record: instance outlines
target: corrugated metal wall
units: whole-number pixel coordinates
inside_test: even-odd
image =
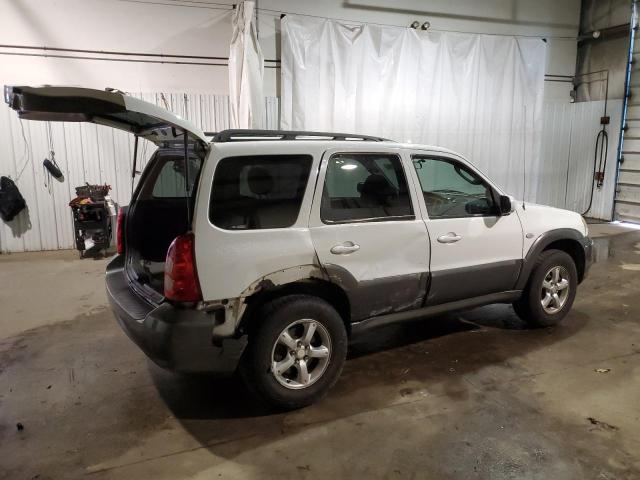
[[[122,206],[129,203],[131,192],[131,163],[133,151],[133,137],[125,132],[93,124],[22,121],[3,102],[0,111],[0,175],[10,176],[17,184],[27,203],[27,209],[9,223],[0,221],[0,251],[7,252],[49,250],[75,248],[71,210],[67,204],[75,195],[75,187],[86,183],[112,185],[111,197]],[[229,127],[229,98],[222,95],[189,95],[152,93],[133,95],[166,108],[199,126],[205,131],[219,131]],[[279,128],[279,98],[270,97],[265,99],[265,127]],[[65,178],[64,182],[48,179],[42,164],[52,148],[55,152],[55,158]],[[142,169],[156,146],[141,140],[138,164]]]
[[[593,167],[596,138],[601,128],[600,119],[604,114],[604,101],[594,101],[569,104],[548,103],[544,105],[540,167],[541,177],[537,185],[536,202],[582,213],[587,209],[593,180]],[[622,107],[622,100],[610,100],[607,105],[607,114],[611,120],[607,128],[609,140],[605,180],[601,189],[594,188],[593,201],[588,217],[606,220],[612,220],[613,201],[615,190],[616,159]]]
[[[15,113],[3,103],[0,109],[0,175],[8,175],[15,179],[27,202],[28,209],[8,224],[0,221],[0,251],[5,252],[74,248],[71,212],[67,202],[75,196],[74,188],[85,183],[106,183],[112,186],[112,198],[123,206],[130,201],[131,188],[130,173],[133,144],[132,136],[114,129],[90,124],[72,123],[20,122]],[[536,190],[536,202],[582,212],[587,207],[593,170],[593,153],[604,102],[582,102],[573,104],[545,104],[544,109],[540,172]],[[229,127],[229,102],[227,96],[209,95],[152,94],[135,94],[139,98],[164,107],[200,126],[205,131],[218,131]],[[607,108],[612,121],[609,127],[609,151],[605,185],[594,193],[594,200],[589,216],[609,220],[613,206],[617,141],[622,101],[610,101]],[[65,177],[63,184],[53,179],[48,182],[42,166],[43,159],[49,156],[50,137],[56,153],[55,157]],[[267,128],[279,128],[279,107],[277,98],[266,98],[265,124]],[[152,144],[142,141],[140,149],[141,169],[155,148]]]

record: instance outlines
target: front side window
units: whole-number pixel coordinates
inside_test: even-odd
[[[221,228],[231,230],[246,230],[290,227],[296,222],[312,164],[312,157],[307,155],[263,155],[254,156],[231,157],[220,160],[215,171],[210,202],[209,216],[212,223]]]
[[[497,207],[490,186],[474,172],[460,163],[448,159],[414,156],[413,161],[422,189],[428,213],[431,219],[468,217],[473,216],[492,216],[497,215]]]
[[[369,221],[414,218],[405,175],[398,155],[367,153],[342,153],[333,155],[328,161],[320,213],[322,221],[326,223],[341,223],[357,221]]]

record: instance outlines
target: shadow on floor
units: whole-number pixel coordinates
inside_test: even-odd
[[[106,249],[95,245],[90,248],[78,254],[81,259],[88,259],[99,260],[113,256],[116,252],[116,247],[110,246]]]
[[[508,305],[494,305],[455,315],[448,315],[387,326],[371,332],[352,344],[340,379],[326,397],[316,404],[297,412],[283,413],[274,412],[256,402],[248,393],[236,377],[222,379],[204,375],[176,375],[151,366],[151,376],[161,397],[171,411],[187,430],[204,445],[220,440],[217,429],[222,419],[235,419],[234,427],[250,431],[281,422],[285,416],[290,427],[329,421],[386,406],[422,389],[457,398],[468,389],[462,377],[488,366],[505,367],[511,358],[524,355],[529,351],[545,347],[573,335],[586,324],[588,317],[575,309],[561,326],[550,329],[528,329]],[[301,423],[294,419],[303,415],[305,420]]]

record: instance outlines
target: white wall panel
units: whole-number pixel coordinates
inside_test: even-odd
[[[566,181],[569,158],[573,105],[568,103],[546,103],[543,108],[543,125],[540,158],[540,176],[537,182],[537,191],[535,197],[538,203],[564,208],[565,203]]]
[[[571,143],[571,154],[567,208],[583,213],[588,207],[593,177],[593,168],[595,144],[597,135],[601,128],[600,119],[603,113],[604,101],[580,102],[575,104],[576,112],[574,119],[573,132]],[[592,207],[587,213],[588,217],[608,220],[612,220],[613,204],[615,190],[616,162],[622,107],[622,100],[609,100],[607,108],[607,113],[612,122],[607,126],[608,138],[608,152],[604,183],[601,188],[594,187]]]
[[[593,200],[591,208],[587,213],[588,217],[606,220],[612,220],[615,191],[615,184],[617,165],[617,157],[623,104],[622,100],[613,100],[608,102],[607,114],[611,119],[611,123],[607,126],[608,138],[608,151],[604,182],[601,188],[594,187]],[[593,165],[596,133],[603,127],[598,123],[603,102],[582,102],[585,103],[599,103],[599,106],[593,104],[591,112],[587,109],[584,113],[585,122],[584,131],[591,131],[591,146],[579,157],[583,163],[576,162],[577,169],[584,172],[584,183],[577,174],[574,179],[581,188],[581,194],[584,199],[582,206],[586,209],[589,194],[590,182],[593,178]]]
[[[601,128],[600,119],[604,113],[604,101],[570,103],[568,104],[549,103],[544,105],[541,161],[541,174],[537,184],[536,202],[582,213],[588,208],[593,176],[594,153],[597,135]],[[622,100],[608,101],[607,114],[611,120],[607,128],[609,140],[604,185],[600,188],[594,187],[592,207],[587,214],[588,217],[611,221],[615,184],[616,159],[622,106]]]
[[[47,177],[41,162],[49,156],[48,122],[20,121],[15,113],[3,103],[0,107],[0,175],[10,176],[17,184],[27,203],[27,209],[9,223],[0,220],[0,252],[49,250],[75,248],[71,209],[67,204],[75,195],[75,187],[88,183],[97,184],[107,183],[112,186],[111,197],[121,205],[129,204],[131,192],[131,168],[134,137],[121,131],[98,125],[81,123],[51,123],[51,137],[56,160],[65,178],[63,183]],[[161,106],[167,106],[173,112],[192,121],[206,131],[216,132],[229,127],[229,100],[227,95],[215,95],[146,93],[133,95]],[[265,98],[265,123],[267,128],[279,129],[279,106],[277,98]],[[142,139],[139,146],[137,170],[142,170],[156,146]]]
[[[0,0],[0,43],[7,45],[38,46],[174,55],[228,56],[231,30],[232,0],[203,1],[167,0],[163,1],[63,0],[48,3],[41,0]],[[432,29],[469,32],[547,37],[549,49],[546,73],[558,75],[573,75],[575,68],[576,44],[580,12],[580,0],[477,0],[471,1],[375,0],[382,8],[371,8],[370,1],[318,0],[259,0],[257,20],[261,47],[267,59],[278,59],[280,50],[280,11],[342,19],[356,23],[364,22],[408,26],[415,20],[430,20]],[[166,91],[228,94],[228,69],[223,60],[219,66],[174,64],[167,58],[165,63],[141,63],[136,60],[159,60],[158,58],[88,54],[80,56],[96,57],[103,60],[24,56],[17,56],[13,53],[41,54],[45,51],[0,48],[0,84],[25,85],[80,85],[93,88],[113,87],[128,91]],[[546,98],[568,99],[571,84],[552,82],[545,89]],[[265,68],[265,96],[277,96],[279,69]],[[63,56],[77,56],[67,51]]]
[[[24,165],[18,185],[27,202],[28,210],[8,224],[0,220],[0,248],[2,252],[74,248],[71,211],[67,204],[75,195],[74,188],[87,182],[111,184],[113,198],[123,206],[129,202],[131,190],[130,172],[134,141],[131,136],[123,132],[91,124],[51,123],[56,159],[65,177],[63,184],[52,179],[50,191],[46,188],[42,161],[48,154],[47,123],[19,121],[15,113],[2,104],[0,108],[0,175],[8,175],[15,179]],[[593,151],[603,108],[603,102],[584,102],[573,104],[548,104],[544,105],[540,177],[535,180],[537,202],[582,212],[586,208],[593,168]],[[223,95],[188,95],[186,111],[183,95],[164,95],[173,112],[187,117],[206,131],[219,131],[229,127],[228,97]],[[621,101],[610,101],[607,109],[612,121],[609,127],[609,153],[604,188],[595,190],[593,205],[589,216],[610,220],[615,180],[615,162],[621,105]],[[268,97],[265,102],[266,128],[279,128],[278,98]],[[144,167],[155,146],[145,141],[140,142],[138,170]],[[160,94],[135,94],[139,98],[164,106]],[[22,139],[22,127],[27,143]]]

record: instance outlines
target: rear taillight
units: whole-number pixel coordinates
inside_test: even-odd
[[[125,249],[124,240],[124,232],[125,214],[123,210],[119,209],[117,218],[116,227],[116,236],[117,254],[123,254]]]
[[[193,232],[180,236],[173,240],[168,250],[165,263],[164,278],[164,294],[167,299],[180,302],[195,302],[200,301],[202,297],[196,271],[194,251],[194,237]]]

